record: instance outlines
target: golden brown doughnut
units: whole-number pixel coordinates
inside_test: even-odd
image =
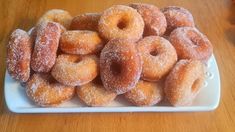
[[[53,66],[55,62],[56,58],[56,55],[59,43],[60,36],[61,32],[60,25],[56,23],[52,22],[43,22],[39,24],[37,28],[37,35],[35,43],[34,50],[32,54],[31,67],[34,71],[39,72],[49,72]]]
[[[61,38],[60,39],[60,48],[63,52],[67,53],[74,54],[82,55],[95,53],[100,52],[100,51],[103,47],[104,46],[104,42],[102,40],[99,36],[97,32],[85,30],[75,30],[71,31],[68,31],[62,34]]]
[[[72,30],[85,30],[98,31],[98,24],[101,14],[99,13],[84,13],[86,14],[79,15],[73,18],[71,23],[70,28]]]
[[[205,79],[204,74],[204,66],[200,61],[196,60],[180,60],[175,66],[166,78],[164,91],[167,99],[174,106],[181,106],[190,105],[193,101],[194,99],[200,91],[203,85],[204,79]]]
[[[100,59],[100,70],[101,78],[105,88],[108,90],[116,92],[117,94],[121,94],[126,92],[130,90],[135,86],[138,81],[140,77],[142,66],[140,57],[133,41],[128,40],[124,39],[116,39],[109,41],[105,46],[101,52]]]
[[[98,59],[97,57],[93,55],[89,56],[83,56],[71,55],[61,54],[63,55],[59,55],[53,68],[51,72],[52,76],[59,82],[65,85],[72,86],[82,85],[87,83],[91,81],[97,76],[98,72]]]
[[[208,38],[195,28],[189,27],[182,27],[174,30],[171,34],[169,38],[169,40],[175,48],[177,52],[179,59],[195,59],[205,62],[210,58],[213,52],[213,48],[211,43],[208,39]]]
[[[185,8],[174,6],[169,6],[164,8],[163,7],[162,11],[164,14],[166,18],[167,24],[167,34],[168,34],[176,28],[181,27],[193,27],[195,26],[193,17],[191,13],[187,10]]]
[[[142,76],[141,78],[145,80],[152,81],[156,81],[160,79],[168,73],[177,61],[177,56],[176,52],[174,48],[169,41],[163,38],[164,37],[154,36],[148,36],[150,37],[146,37],[139,41],[137,45],[137,48],[140,53],[143,63]]]
[[[43,15],[38,21],[38,25],[39,24],[42,22],[48,21],[55,22],[59,23],[60,24],[67,29],[69,28],[72,18],[72,17],[69,12],[61,9],[52,9],[48,11],[44,14]]]
[[[143,80],[139,80],[139,81],[135,87],[126,93],[124,95],[126,99],[135,105],[140,106],[151,106],[156,104],[162,100],[164,95],[163,88],[160,83],[144,81]]]
[[[117,5],[113,6],[104,11],[104,12],[101,16],[98,26],[101,36],[108,40],[115,39],[130,39],[134,41],[135,41],[139,40],[142,36],[144,28],[144,22],[140,14],[134,9],[130,7],[122,5]]]
[[[48,74],[43,74],[35,73],[37,74],[33,74],[32,76],[26,84],[26,93],[29,98],[35,103],[40,106],[56,106],[62,103],[63,102],[68,100],[72,98],[74,94],[75,90],[75,88],[70,86],[63,85],[57,82]]]
[[[7,46],[7,58],[6,60],[7,64],[7,68],[8,72],[12,78],[21,82],[25,82],[29,79],[30,75],[30,64],[31,56],[32,42],[30,36],[24,31],[20,29],[15,29],[17,30],[13,31],[10,37],[9,42]]]
[[[96,79],[89,83],[82,86],[78,86],[76,91],[78,96],[83,102],[89,106],[104,106],[108,104],[112,101],[114,100],[117,95],[115,92],[109,91],[104,88],[99,76]]]
[[[144,31],[144,36],[156,35],[158,36],[163,35],[166,30],[167,24],[166,19],[163,13],[155,6],[150,4],[137,3],[133,3],[129,5],[129,6],[137,10],[140,15],[141,15],[143,19],[145,24]]]

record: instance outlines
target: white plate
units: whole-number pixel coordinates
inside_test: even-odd
[[[23,87],[17,82],[12,79],[7,72],[5,78],[5,95],[6,103],[10,111],[17,113],[60,113],[83,112],[170,112],[193,111],[208,111],[216,109],[218,107],[220,96],[220,78],[218,69],[216,61],[213,55],[207,65],[206,80],[203,88],[191,106],[183,107],[173,107],[166,103],[161,103],[156,106],[146,107],[138,107],[134,106],[127,102],[121,97],[119,97],[109,105],[105,107],[88,107],[81,103],[77,97],[75,97],[71,100],[62,104],[58,107],[49,108],[45,108],[39,107],[35,105],[27,98]]]

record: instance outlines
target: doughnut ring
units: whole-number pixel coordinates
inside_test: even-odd
[[[125,98],[129,101],[135,105],[140,106],[151,106],[156,104],[162,100],[164,95],[163,88],[160,84],[160,83],[153,82],[149,82],[141,80],[140,80],[134,88],[124,94]]]
[[[65,85],[72,86],[82,85],[87,83],[91,81],[97,76],[98,72],[98,59],[97,57],[93,55],[87,56],[83,56],[83,57],[75,55],[71,55],[61,54],[63,55],[59,55],[53,68],[51,72],[51,75],[59,82]]]
[[[134,88],[140,77],[142,66],[141,60],[137,50],[134,42],[129,40],[123,39],[115,39],[110,41],[109,41],[105,46],[101,52],[100,59],[100,71],[101,77],[104,87],[108,90],[116,92],[117,94],[121,94],[126,92]]]
[[[168,73],[177,61],[177,56],[176,52],[174,48],[169,41],[161,37],[157,36],[148,36],[139,41],[137,45],[137,48],[140,53],[143,63],[142,76],[140,77],[144,80],[152,81],[156,81],[160,79]]]
[[[17,30],[13,31],[10,37],[9,42],[7,46],[7,58],[6,60],[7,64],[7,68],[8,72],[12,78],[21,82],[25,82],[29,79],[30,75],[30,64],[31,56],[32,42],[30,36],[24,31],[20,29],[15,29]]]
[[[211,43],[206,36],[199,32],[196,28],[188,27],[182,27],[174,30],[171,34],[169,38],[169,40],[175,48],[179,59],[196,59],[201,61],[204,62],[208,61],[208,60],[211,56],[213,52],[213,47]]]
[[[136,41],[140,39],[142,36],[144,28],[144,22],[140,14],[134,9],[130,7],[122,5],[115,5],[104,11],[104,12],[101,16],[98,26],[101,36],[108,40],[115,39],[131,39],[132,41]]]
[[[98,77],[91,82],[87,84],[80,86],[78,86],[76,91],[78,96],[83,102],[89,106],[104,106],[108,104],[112,101],[114,100],[117,95],[115,92],[109,91],[104,88],[102,83],[99,77]]]
[[[201,87],[202,88],[205,77],[204,76],[204,64],[197,60],[180,60],[175,66],[166,78],[164,91],[167,99],[173,106],[183,106],[192,104],[192,103],[194,99],[200,91]]]
[[[37,74],[33,74],[32,76],[26,84],[26,93],[29,98],[38,105],[41,106],[56,106],[72,98],[75,92],[75,88],[70,86],[63,85],[57,82],[48,74],[43,74],[35,73]]]

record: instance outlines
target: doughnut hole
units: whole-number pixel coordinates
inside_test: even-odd
[[[197,79],[193,82],[191,90],[193,91],[191,92],[197,92],[203,83],[203,80],[199,78]]]
[[[187,36],[189,36],[190,41],[191,41],[193,46],[199,46],[200,44],[200,39],[197,39],[201,37],[198,35],[198,34],[193,31],[189,31],[187,34]]]
[[[110,68],[112,72],[113,75],[119,75],[120,74],[122,70],[121,69],[121,64],[117,62],[112,62],[110,66]]]
[[[160,51],[157,50],[157,46],[155,45],[153,45],[149,47],[149,54],[153,56],[155,56],[159,55]]]
[[[197,91],[198,87],[199,79],[196,79],[193,83],[192,88],[193,93],[194,92]]]
[[[193,44],[193,46],[198,46],[199,45],[198,40],[194,38],[190,38],[190,39]]]
[[[117,26],[120,30],[123,30],[127,28],[128,27],[129,19],[128,21],[127,17],[123,16],[125,17],[123,17],[118,21]]]
[[[77,58],[72,62],[77,63],[79,63],[81,60],[81,58]]]
[[[157,56],[158,55],[158,51],[156,50],[151,50],[150,53],[150,55],[155,56]]]

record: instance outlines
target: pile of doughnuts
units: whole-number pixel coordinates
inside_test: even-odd
[[[105,106],[113,101],[117,96],[121,96],[134,105],[139,106],[150,106],[158,104],[162,100],[167,101],[173,106],[181,106],[190,105],[200,91],[204,82],[205,64],[211,56],[213,52],[213,48],[208,38],[204,35],[196,28],[192,14],[187,10],[181,7],[171,6],[160,9],[154,5],[141,3],[135,3],[127,5],[115,5],[105,10],[101,13],[87,13],[72,17],[69,12],[58,9],[52,9],[45,13],[38,21],[36,25],[27,32],[18,28],[11,34],[7,48],[7,69],[10,76],[17,81],[25,84],[25,91],[30,100],[37,105],[47,107],[57,106],[62,103],[71,99],[74,95],[78,96],[80,100],[88,106]]]

